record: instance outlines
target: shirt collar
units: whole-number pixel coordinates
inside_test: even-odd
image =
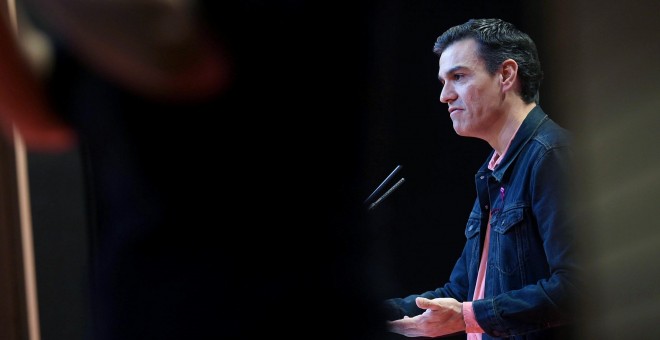
[[[523,148],[536,132],[541,124],[548,119],[548,117],[538,104],[536,105],[525,118],[512,139],[507,149],[498,161],[498,163],[492,171],[492,175],[499,181],[501,181],[504,174],[509,167],[517,157]],[[493,150],[487,160],[480,169],[479,172],[489,172],[488,166],[496,151]]]

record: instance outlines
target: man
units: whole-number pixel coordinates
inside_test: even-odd
[[[475,176],[477,196],[465,229],[467,241],[447,283],[442,287],[420,294],[386,300],[390,331],[410,337],[433,337],[466,332],[469,339],[485,339],[509,337],[516,339],[546,339],[568,334],[573,298],[578,290],[577,270],[579,266],[575,258],[575,231],[568,216],[567,180],[571,170],[570,161],[571,156],[569,133],[550,119],[538,105],[538,91],[543,76],[534,42],[511,24],[498,19],[474,19],[451,28],[439,37],[434,46],[434,52],[439,55],[439,78],[443,86],[439,100],[446,104],[456,132],[459,136],[481,138],[494,149]]]

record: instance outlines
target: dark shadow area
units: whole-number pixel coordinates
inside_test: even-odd
[[[108,261],[118,261],[127,280],[115,283],[121,287],[123,305],[112,307],[129,309],[144,296],[166,295],[168,301],[154,304],[154,318],[163,322],[171,295],[156,291],[138,279],[166,276],[167,270],[180,270],[205,282],[194,287],[195,315],[208,312],[199,322],[227,321],[224,332],[229,337],[254,327],[255,309],[271,315],[253,331],[255,336],[277,336],[272,332],[291,320],[302,327],[282,336],[303,339],[320,332],[343,339],[403,339],[382,331],[376,305],[383,298],[425,292],[445,283],[464,243],[464,227],[475,196],[474,174],[491,149],[484,141],[456,136],[444,104],[439,103],[438,58],[431,50],[436,37],[449,27],[475,17],[499,17],[513,23],[537,40],[544,64],[544,44],[533,18],[542,15],[521,1],[380,1],[346,6],[305,5],[294,1],[284,5],[244,6],[207,2],[206,11],[214,28],[236,52],[238,82],[225,97],[199,105],[155,103],[133,95],[86,68],[64,49],[58,54],[57,71],[49,84],[59,110],[83,133],[82,160],[73,154],[31,157],[31,177],[43,335],[46,340],[76,340],[91,327],[85,284],[91,258],[100,254]],[[370,212],[361,203],[398,164],[405,183]],[[554,98],[542,88],[542,105],[557,122],[563,120],[552,110]],[[92,203],[101,205],[99,224],[85,224]],[[101,283],[117,279],[117,272],[92,272]],[[82,181],[105,194],[118,196],[85,196]],[[145,269],[155,255],[172,267]],[[147,215],[147,228],[134,235],[130,230]],[[112,257],[113,251],[123,246],[129,237],[129,252]],[[174,280],[169,288],[178,292],[187,283]],[[183,246],[173,255],[166,252],[168,246]],[[111,268],[115,262],[93,264],[97,268]],[[153,233],[157,225],[165,226],[162,232]],[[126,229],[112,230],[112,225],[122,225]]]

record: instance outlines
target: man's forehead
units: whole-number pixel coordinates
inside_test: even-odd
[[[455,42],[446,47],[442,53],[439,60],[440,72],[441,74],[453,72],[461,68],[475,68],[482,63],[482,61],[478,53],[478,43],[473,39],[463,39]]]

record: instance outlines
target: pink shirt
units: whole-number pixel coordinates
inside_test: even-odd
[[[482,339],[483,330],[479,325],[476,320],[472,306],[472,301],[484,299],[485,280],[488,257],[489,242],[490,236],[490,217],[489,217],[483,249],[474,292],[473,299],[470,301],[463,302],[462,309],[466,330],[468,340],[478,340]],[[510,139],[509,144],[501,156],[495,151],[487,167],[493,171],[500,162],[502,157],[507,151],[513,137],[517,133],[514,133]]]

